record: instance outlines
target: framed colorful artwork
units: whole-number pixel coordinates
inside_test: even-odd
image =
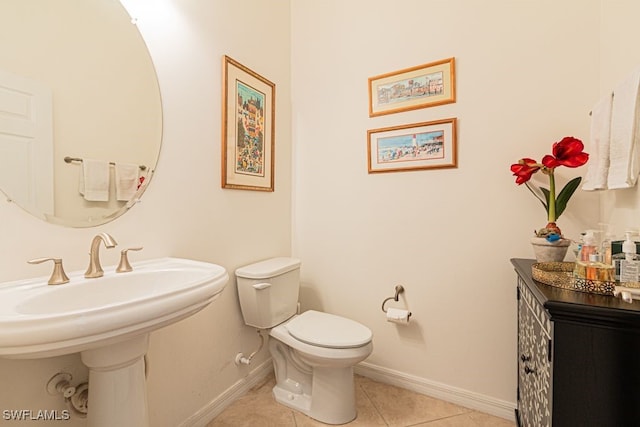
[[[456,117],[434,121],[368,130],[367,135],[368,161],[368,173],[392,172],[429,169],[457,168],[457,156]]]
[[[274,191],[275,111],[275,84],[229,57],[225,55],[223,59],[222,151],[222,188],[264,191]]]
[[[455,57],[384,74],[368,78],[369,104],[369,116],[371,117],[411,110],[423,108],[455,102],[456,98],[455,83]]]

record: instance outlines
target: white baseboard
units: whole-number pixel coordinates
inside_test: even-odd
[[[515,403],[493,398],[488,396],[417,377],[408,374],[364,362],[362,362],[355,367],[355,373],[380,382],[393,385],[422,394],[433,397],[479,411],[512,421],[515,421],[514,411],[515,407]]]
[[[515,421],[514,415],[515,403],[493,398],[488,396],[443,384],[365,362],[361,362],[354,368],[356,373],[380,382],[393,385],[422,394],[433,397],[509,420]],[[268,359],[254,369],[245,377],[238,381],[204,407],[181,423],[179,427],[204,427],[236,400],[247,392],[273,371],[272,359]]]
[[[204,407],[181,423],[179,427],[204,427],[236,400],[247,392],[254,386],[260,382],[273,371],[273,365],[271,357],[250,372],[247,376],[239,380],[225,391],[210,402]]]

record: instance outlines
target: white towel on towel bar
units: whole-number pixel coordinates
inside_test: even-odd
[[[116,195],[116,199],[119,201],[130,201],[135,194],[137,190],[139,182],[139,167],[137,164],[125,163],[115,163],[115,173]]]
[[[585,177],[585,181],[582,187],[583,190],[602,190],[607,189],[607,185],[610,159],[610,142],[611,120],[613,93],[609,93],[597,102],[594,106],[591,113],[590,142],[590,148],[589,152],[590,156],[587,173]]]
[[[614,89],[612,108],[610,154],[610,163],[608,175],[608,188],[613,189],[633,187],[636,183],[640,169],[640,150],[638,146],[638,139],[640,135],[638,127],[639,112],[638,97],[640,85],[640,69],[637,69]]]
[[[109,201],[110,170],[110,166],[108,161],[88,159],[84,158],[82,162],[79,180],[79,192],[88,201]]]

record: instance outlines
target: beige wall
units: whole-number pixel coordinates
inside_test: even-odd
[[[67,270],[84,269],[89,240],[98,231],[112,232],[122,247],[144,245],[138,259],[170,255],[217,262],[232,272],[237,266],[269,256],[295,254],[303,259],[302,305],[352,317],[374,329],[374,350],[368,364],[419,382],[438,384],[485,399],[491,404],[513,404],[515,397],[515,279],[508,258],[533,256],[527,241],[533,229],[543,225],[544,211],[525,189],[514,186],[508,167],[524,155],[538,158],[549,152],[551,143],[566,135],[588,139],[588,112],[601,93],[639,62],[638,53],[627,55],[638,35],[629,20],[640,12],[632,1],[568,0],[491,0],[479,3],[469,0],[338,1],[159,1],[130,2],[154,59],[162,92],[164,113],[164,141],[156,176],[141,204],[113,223],[93,229],[64,229],[35,220],[10,203],[0,202],[0,281],[48,274],[48,266],[27,266],[25,260],[41,256],[63,256]],[[175,426],[215,399],[249,371],[232,364],[236,353],[255,350],[255,332],[242,324],[233,280],[218,301],[195,316],[151,335],[149,397],[153,426]],[[225,53],[277,83],[276,193],[220,190],[220,150],[221,58]],[[371,175],[366,172],[366,129],[445,118],[459,118],[459,167],[455,169]],[[367,115],[367,77],[451,56],[456,56],[458,100],[455,104],[374,118]],[[43,390],[45,381],[59,370],[69,369],[79,378],[87,374],[76,355],[39,361],[0,360],[0,384],[0,406],[11,409],[63,407]],[[571,238],[599,221],[598,195],[579,192],[559,223]],[[379,306],[399,282],[406,287],[406,303],[414,314],[410,327],[399,327],[386,323]],[[635,189],[613,194],[601,215],[620,222],[631,221],[638,212]],[[102,251],[105,265],[117,263],[117,251]],[[256,357],[256,364],[267,359],[264,351]],[[579,171],[563,171],[568,178]]]
[[[516,308],[515,279],[509,258],[534,256],[529,241],[532,231],[547,224],[544,210],[525,188],[517,188],[508,167],[522,157],[539,158],[550,152],[552,143],[568,135],[588,139],[589,111],[599,94],[599,0],[444,1],[296,0],[292,2],[292,51],[294,163],[294,253],[302,259],[303,305],[354,318],[374,329],[374,352],[366,362],[376,369],[405,377],[409,383],[445,388],[450,394],[466,394],[502,407],[514,405],[516,384]],[[366,130],[450,117],[458,117],[458,169],[367,175]],[[456,56],[457,103],[374,118],[368,118],[367,77]],[[577,238],[580,230],[597,225],[598,203],[595,194],[578,194],[558,223],[569,237]],[[405,304],[414,314],[408,328],[387,323],[379,305],[398,284],[405,286]],[[558,170],[571,177],[587,171]]]
[[[50,266],[29,266],[25,260],[43,256],[61,256],[68,272],[86,268],[88,247],[93,234],[102,231],[110,232],[121,244],[114,250],[102,250],[103,265],[118,263],[119,249],[138,245],[145,246],[143,251],[132,254],[132,260],[168,256],[186,257],[221,264],[232,274],[236,267],[267,257],[291,254],[291,182],[289,1],[238,1],[127,1],[139,20],[139,26],[151,51],[161,87],[164,115],[164,140],[156,174],[141,203],[121,218],[107,225],[90,229],[71,229],[50,225],[34,219],[4,199],[0,200],[0,281],[48,274]],[[267,351],[257,355],[251,368],[234,366],[233,360],[238,352],[251,353],[258,345],[256,333],[242,323],[234,281],[231,281],[219,299],[193,317],[152,334],[149,353],[150,369],[148,382],[151,425],[174,427],[205,406],[267,358]],[[220,189],[221,87],[222,57],[224,53],[276,83],[276,191],[272,193]],[[61,369],[71,370],[78,380],[87,375],[78,355],[39,361],[0,360],[0,409],[64,409],[60,399],[48,396],[44,388],[47,380]],[[269,15],[269,26],[265,32],[264,19]],[[76,420],[67,425],[84,425],[83,421]]]
[[[640,52],[636,47],[636,43],[640,36],[640,32],[635,19],[640,13],[640,3],[630,0],[606,1],[602,0],[602,26],[600,76],[600,91],[602,95],[610,91],[633,70],[640,66]],[[611,224],[614,231],[618,237],[623,237],[625,229],[640,229],[640,199],[638,185],[629,189],[605,191],[601,193],[601,215],[604,222]]]

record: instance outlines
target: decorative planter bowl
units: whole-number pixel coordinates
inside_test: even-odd
[[[563,261],[571,243],[571,240],[567,239],[561,239],[551,243],[542,237],[532,237],[531,240],[536,260],[539,262],[559,262]]]

